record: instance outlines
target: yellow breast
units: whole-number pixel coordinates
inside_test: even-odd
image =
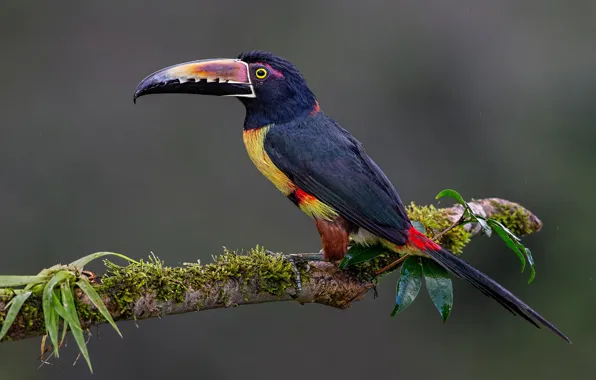
[[[289,178],[275,166],[265,151],[264,146],[264,140],[266,135],[270,128],[270,126],[266,126],[258,129],[245,130],[243,133],[243,140],[249,156],[252,161],[259,171],[268,179],[286,196],[290,195],[296,188]]]
[[[298,188],[284,173],[279,170],[271,160],[265,150],[264,145],[265,138],[271,126],[271,125],[257,129],[245,130],[243,133],[243,139],[249,156],[259,171],[277,187],[284,195],[290,196],[293,192],[300,209],[310,216],[331,221],[339,215],[334,209],[322,202],[312,195],[306,193]]]

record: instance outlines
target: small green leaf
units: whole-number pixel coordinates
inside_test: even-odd
[[[339,269],[343,270],[348,267],[356,264],[368,261],[382,254],[387,252],[387,249],[381,245],[365,246],[363,245],[355,244],[348,249],[348,251],[339,265]]]
[[[423,234],[426,234],[426,229],[424,224],[419,221],[413,220],[412,219],[411,223],[417,231]]]
[[[70,265],[73,266],[79,270],[83,270],[83,269],[88,263],[101,257],[108,256],[108,255],[115,256],[119,257],[128,261],[132,263],[137,263],[136,261],[128,257],[121,254],[110,252],[97,252],[92,254],[91,254],[72,262]]]
[[[62,346],[66,337],[66,335],[68,331],[68,327],[69,325],[67,321],[65,320],[63,320],[62,332],[59,345]],[[65,282],[64,281],[61,285],[61,286],[64,285]]]
[[[62,305],[56,296],[54,296],[54,306],[59,315],[68,323],[71,328],[71,333],[76,342],[79,349],[86,361],[92,374],[93,372],[87,347],[74,302],[74,297],[69,283],[66,281],[61,284]]]
[[[70,276],[73,275],[65,271],[60,271],[53,276],[47,283],[44,288],[42,298],[42,303],[44,315],[45,326],[49,336],[50,336],[50,340],[54,348],[54,354],[57,358],[59,355],[59,350],[58,331],[59,319],[53,306],[54,288],[57,284],[65,280]]]
[[[490,238],[492,234],[492,229],[488,223],[484,218],[474,215],[475,218],[477,222],[478,222],[486,236]]]
[[[11,299],[11,301],[7,304],[5,308],[10,307],[7,312],[0,332],[0,341],[2,340],[15,320],[18,313],[25,302],[29,297],[33,293],[29,292],[25,292],[17,295]]]
[[[31,284],[40,283],[46,281],[48,277],[42,276],[16,276],[4,275],[0,277],[0,288],[13,287],[21,286]]]
[[[86,277],[82,277],[76,284],[88,297],[102,315],[111,325],[122,338],[122,335],[120,331],[114,321],[111,315],[107,309],[101,298],[90,283],[88,281]]]
[[[64,321],[63,320],[63,325],[62,334],[60,340],[60,346],[62,346],[66,337],[66,335],[68,331],[68,322]]]
[[[422,281],[422,270],[419,256],[409,256],[404,262],[402,266],[399,279],[396,288],[396,304],[391,314],[393,316],[402,311],[412,303],[419,293]]]
[[[441,315],[444,324],[445,323],[450,314],[453,306],[453,289],[451,279],[447,270],[432,260],[424,257],[421,261],[422,263],[422,268],[428,293],[434,304]]]
[[[445,189],[440,192],[436,197],[436,199],[439,199],[443,197],[449,197],[453,198],[460,204],[466,208],[468,208],[467,204],[461,195],[456,191],[452,189]]]
[[[534,260],[531,251],[527,248],[521,243],[521,239],[518,237],[510,230],[501,223],[493,219],[489,219],[488,222],[510,249],[514,251],[518,257],[522,262],[522,273],[525,269],[526,259],[530,265],[531,271],[528,283],[530,283],[534,280],[536,272],[534,265]]]
[[[526,258],[527,258],[530,265],[531,271],[530,277],[528,281],[528,285],[529,284],[534,280],[536,273],[534,266],[534,260],[531,252],[530,249],[526,248],[525,247]]]
[[[506,244],[510,249],[514,251],[522,263],[522,267],[521,271],[522,273],[525,269],[526,262],[524,253],[520,250],[517,244],[517,237],[511,233],[508,229],[499,222],[489,218],[488,223],[493,229]]]

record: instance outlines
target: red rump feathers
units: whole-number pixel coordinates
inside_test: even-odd
[[[417,248],[422,251],[427,251],[431,250],[434,251],[438,251],[442,248],[425,235],[420,232],[413,226],[411,226],[408,231],[408,241],[407,239],[408,244],[413,246]]]

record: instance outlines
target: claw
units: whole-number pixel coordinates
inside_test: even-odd
[[[321,252],[315,253],[306,253],[292,254],[286,255],[286,257],[290,256],[298,260],[305,261],[324,261],[323,253],[323,250],[319,251]]]
[[[298,268],[297,264],[305,264],[309,261],[324,261],[322,248],[319,253],[306,253],[294,254],[282,255],[290,264],[295,277],[297,293],[302,293],[302,284],[300,272]],[[265,252],[271,255],[281,255],[278,253],[276,253],[269,250],[265,250]],[[308,264],[307,266],[307,272],[308,270]]]
[[[290,255],[289,256],[285,256],[286,260],[290,263],[292,270],[294,273],[296,282],[297,292],[299,295],[302,291],[302,286],[300,272],[296,264],[296,259]]]
[[[301,279],[300,272],[296,264],[296,261],[299,261],[298,255],[293,254],[291,255],[283,255],[273,252],[269,250],[264,251],[271,255],[280,255],[284,257],[290,264],[293,272],[295,276],[296,286],[297,292],[298,294],[302,292],[302,284]]]

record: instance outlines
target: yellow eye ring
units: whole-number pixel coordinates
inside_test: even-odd
[[[267,70],[263,68],[258,68],[257,70],[256,68],[255,74],[256,78],[260,79],[264,79],[267,75]]]

